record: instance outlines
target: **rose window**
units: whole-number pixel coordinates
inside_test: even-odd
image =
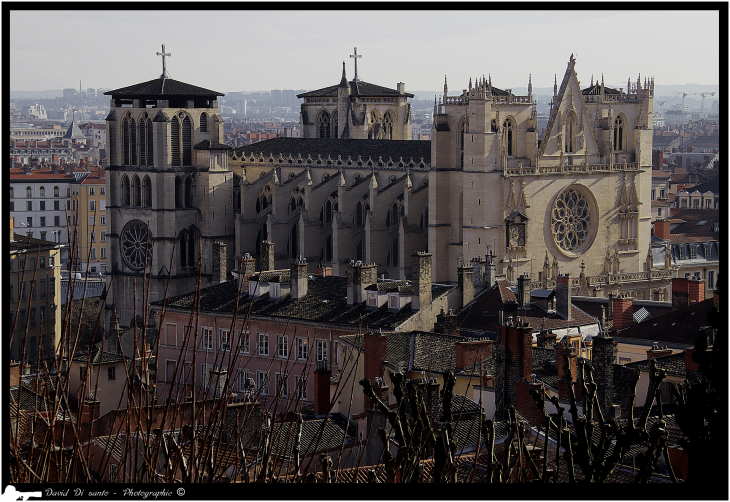
[[[147,225],[140,221],[131,221],[126,225],[121,234],[120,245],[123,257],[126,264],[131,268],[136,270],[140,270],[144,268],[145,264],[149,264],[151,258],[153,241]]]
[[[582,193],[575,189],[568,189],[561,193],[555,202],[552,210],[551,223],[553,236],[557,245],[563,250],[573,252],[577,251],[588,238],[590,223],[590,210],[588,202]]]

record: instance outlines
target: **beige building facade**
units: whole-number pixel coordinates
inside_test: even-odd
[[[605,87],[602,82],[581,89],[572,55],[561,84],[555,82],[552,108],[544,136],[538,138],[536,108],[530,79],[527,96],[515,96],[511,91],[495,88],[490,80],[479,80],[457,96],[450,95],[445,82],[443,99],[435,108],[432,138],[432,166],[429,175],[429,251],[434,255],[434,276],[436,281],[455,281],[452,263],[466,263],[492,252],[496,255],[497,272],[514,281],[520,275],[529,274],[539,287],[554,287],[556,273],[571,274],[573,288],[588,296],[607,296],[609,292],[651,299],[669,284],[672,270],[647,268],[651,229],[651,221],[653,80],[639,79],[618,90]]]

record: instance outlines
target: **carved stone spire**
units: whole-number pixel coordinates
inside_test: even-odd
[[[532,89],[531,74],[529,75],[528,88],[528,98],[530,102],[532,99]]]
[[[447,77],[445,73],[444,84],[444,99],[448,94]]]
[[[348,83],[346,77],[345,62],[343,59],[343,65],[341,83],[340,81],[339,87],[348,87]]]
[[[557,76],[555,73],[554,82],[554,98],[558,97],[557,96],[558,91],[557,82]]]

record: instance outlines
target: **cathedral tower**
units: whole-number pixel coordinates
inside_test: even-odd
[[[168,297],[195,290],[198,265],[201,264],[201,287],[213,285],[213,244],[219,242],[227,245],[217,249],[227,249],[228,257],[221,261],[230,270],[233,264],[233,174],[228,165],[227,146],[222,144],[223,122],[218,111],[217,97],[223,94],[168,78],[164,68],[164,47],[161,78],[106,92],[110,97],[110,112],[107,117],[108,151],[107,185],[111,292],[106,304],[115,302],[121,325],[130,325],[134,317],[142,320],[145,304],[164,298],[166,286]]]

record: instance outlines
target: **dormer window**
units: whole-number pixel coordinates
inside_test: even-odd
[[[705,258],[709,258],[711,254],[712,243],[708,242],[709,243],[704,243],[704,248]]]
[[[378,304],[377,297],[377,292],[368,292],[367,295],[367,305],[368,307],[377,308]]]
[[[690,245],[690,258],[695,259],[693,258],[697,258],[697,246],[695,245]]]
[[[389,294],[388,297],[388,301],[389,309],[400,309],[400,305],[399,294],[395,293],[397,294]]]
[[[679,251],[680,259],[685,259],[686,257],[686,250],[685,245],[679,245],[678,247]]]
[[[270,299],[273,300],[277,300],[280,298],[281,294],[281,285],[278,283],[271,283],[269,289],[270,295]]]

